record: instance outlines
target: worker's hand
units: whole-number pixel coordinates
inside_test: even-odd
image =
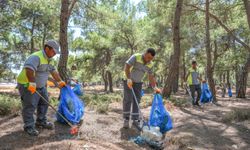
[[[127,79],[127,84],[128,88],[132,89],[132,87],[133,83],[131,79]]]
[[[161,91],[158,87],[154,87],[154,90],[156,94],[160,94],[161,92]]]
[[[62,88],[66,86],[66,83],[63,81],[62,81],[58,82],[59,89],[60,88]]]
[[[36,83],[34,82],[29,82],[28,88],[27,89],[32,93],[30,94],[34,94],[36,91]]]

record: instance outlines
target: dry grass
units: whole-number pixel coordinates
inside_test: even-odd
[[[222,121],[228,123],[234,121],[242,121],[249,120],[250,118],[250,109],[244,109],[246,108],[238,109],[240,108],[237,108],[233,109],[231,112],[227,113],[224,117],[223,115]]]

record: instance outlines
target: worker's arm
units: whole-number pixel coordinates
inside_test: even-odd
[[[205,83],[207,81],[202,79],[201,74],[199,77],[198,75],[198,79],[201,83]]]
[[[127,79],[131,79],[130,72],[130,70],[132,66],[126,63],[124,68],[125,74]]]
[[[156,81],[155,77],[151,74],[148,75],[148,76],[150,84],[152,87],[156,87]]]
[[[30,94],[34,94],[36,91],[35,73],[40,63],[40,60],[38,56],[35,56],[33,55],[31,56],[25,61],[24,66],[25,72],[29,83],[27,85],[27,89],[32,93]]]
[[[133,55],[126,61],[124,69],[126,78],[127,78],[127,85],[131,90],[133,83],[131,79],[131,67],[135,64],[136,60],[136,59],[135,55]]]
[[[152,75],[154,74],[150,74],[148,75],[150,84],[154,90],[155,92],[156,93],[161,93],[161,91],[157,86],[155,77]]]
[[[54,81],[55,79],[57,83],[58,81],[58,85],[60,89],[61,88],[67,85],[66,84],[64,81],[63,82],[58,72],[54,70],[55,71],[51,71],[51,74],[54,79]]]
[[[62,80],[58,72],[57,71],[53,71],[52,73],[51,71],[51,74],[53,78],[56,82],[58,82],[62,81]]]
[[[25,68],[26,74],[27,77],[29,82],[33,82],[34,84],[35,80],[35,74],[33,70],[29,68]]]

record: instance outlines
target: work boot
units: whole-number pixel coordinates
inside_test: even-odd
[[[40,128],[47,129],[51,130],[55,128],[54,127],[53,123],[49,122],[36,122],[36,126]]]
[[[129,127],[129,120],[125,119],[124,121],[123,128],[128,129]]]
[[[200,106],[199,102],[197,101],[195,104],[195,105]]]
[[[33,127],[28,127],[24,128],[24,131],[30,135],[31,136],[38,136],[39,135],[39,131],[37,130]]]

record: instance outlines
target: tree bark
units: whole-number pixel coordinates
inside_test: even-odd
[[[179,67],[180,55],[180,21],[182,8],[183,2],[183,0],[177,0],[176,8],[175,13],[173,28],[173,36],[174,52],[173,57],[172,57],[169,71],[167,79],[165,80],[165,84],[163,90],[163,96],[165,97],[169,97],[172,91],[173,85],[176,81],[176,79],[178,84]]]
[[[47,32],[47,27],[45,23],[44,26],[43,36],[42,43],[42,48],[44,46],[46,38]]]
[[[231,87],[230,84],[230,70],[227,70],[226,74],[227,72],[227,87]]]
[[[35,16],[36,17],[34,13],[33,14],[32,23],[32,27],[30,31],[31,33],[31,48],[30,46],[31,50],[31,54],[32,53],[35,51],[34,48],[34,32],[36,20]]]
[[[216,103],[216,96],[215,85],[213,77],[212,59],[211,53],[210,38],[210,33],[209,29],[210,31],[209,16],[209,0],[206,0],[206,11],[205,15],[206,29],[206,47],[207,63],[207,76],[209,85],[213,96],[213,99]]]
[[[245,98],[246,92],[247,82],[248,72],[249,72],[248,70],[250,66],[250,54],[249,54],[247,60],[247,62],[243,65],[245,66],[239,66],[237,71],[236,74],[236,97],[239,98]],[[249,27],[250,30],[250,1],[248,0],[243,0],[246,11],[247,18]],[[248,48],[249,53],[250,51],[250,48]]]
[[[103,69],[101,74],[104,82],[104,91],[106,92],[108,89],[108,84],[107,75],[104,69]]]
[[[61,53],[58,66],[58,70],[61,77],[64,81],[68,81],[69,77],[67,72],[67,68],[68,54],[69,54],[68,49],[68,43],[67,34],[69,18],[75,3],[76,3],[76,0],[73,0],[70,6],[70,1],[68,0],[61,0],[61,7],[60,24],[60,32],[59,37],[60,43]]]
[[[250,55],[247,60],[246,64],[245,64],[242,66],[238,67],[238,69],[236,73],[236,97],[239,98],[246,98],[246,89],[247,85],[248,69],[250,68],[248,68],[250,65]]]
[[[113,86],[112,75],[110,71],[107,71],[107,75],[109,87],[109,92],[113,93]]]
[[[249,28],[250,30],[250,1],[248,0],[242,0],[244,1],[244,5],[246,10],[247,17]]]

